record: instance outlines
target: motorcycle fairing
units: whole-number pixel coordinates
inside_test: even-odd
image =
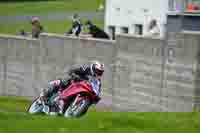
[[[67,89],[62,92],[61,97],[61,98],[65,100],[70,96],[75,95],[79,93],[83,93],[84,92],[90,95],[91,97],[96,96],[95,92],[93,91],[90,84],[86,81],[82,81],[78,83],[76,82],[77,83],[72,83],[72,85],[70,85]]]

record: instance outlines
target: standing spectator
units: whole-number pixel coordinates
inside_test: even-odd
[[[154,19],[153,18],[150,22],[148,29],[148,35],[151,36],[160,36],[160,29],[156,20]]]
[[[43,31],[43,27],[41,26],[40,21],[38,17],[32,17],[31,21],[32,27],[32,37],[34,38],[38,38],[40,33]]]
[[[90,21],[88,21],[84,24],[88,27],[89,33],[90,35],[91,33],[92,37],[96,38],[109,39],[110,39],[109,35],[101,29],[95,25],[91,23],[93,22]]]
[[[71,34],[74,35],[79,36],[79,34],[80,34],[82,30],[82,26],[79,15],[78,14],[74,14],[72,20],[72,27],[70,29],[67,33],[67,34]]]

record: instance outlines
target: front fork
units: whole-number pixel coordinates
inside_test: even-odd
[[[58,112],[61,114],[63,114],[64,108],[65,103],[64,100],[60,99],[62,100],[59,100],[59,102],[58,106],[60,111]],[[72,104],[72,107],[74,107],[78,101],[80,96],[80,94],[78,94]]]
[[[80,95],[81,94],[78,94],[75,99],[72,105],[72,106],[76,106],[75,105],[79,99]]]

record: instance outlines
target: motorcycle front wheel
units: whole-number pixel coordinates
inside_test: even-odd
[[[86,113],[88,109],[91,104],[89,103],[91,103],[89,98],[84,98],[84,97],[76,103],[73,102],[77,102],[75,100],[72,102],[64,113],[64,116],[67,117],[80,117]]]

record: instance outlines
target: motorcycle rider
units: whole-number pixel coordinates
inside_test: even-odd
[[[68,71],[68,75],[71,77],[68,79],[60,79],[49,82],[49,85],[47,91],[45,88],[40,95],[41,99],[46,100],[47,100],[54,94],[62,92],[65,89],[70,85],[72,81],[74,82],[78,82],[84,80],[89,80],[92,78],[96,78],[99,82],[98,92],[100,93],[101,89],[101,77],[103,76],[104,70],[104,64],[103,64],[98,61],[93,61],[93,62],[89,64],[85,64],[78,66],[76,66],[72,68]],[[59,109],[60,109],[59,113],[62,114],[64,105],[64,101],[59,99],[56,99],[58,103]],[[96,91],[95,89],[94,91]]]

